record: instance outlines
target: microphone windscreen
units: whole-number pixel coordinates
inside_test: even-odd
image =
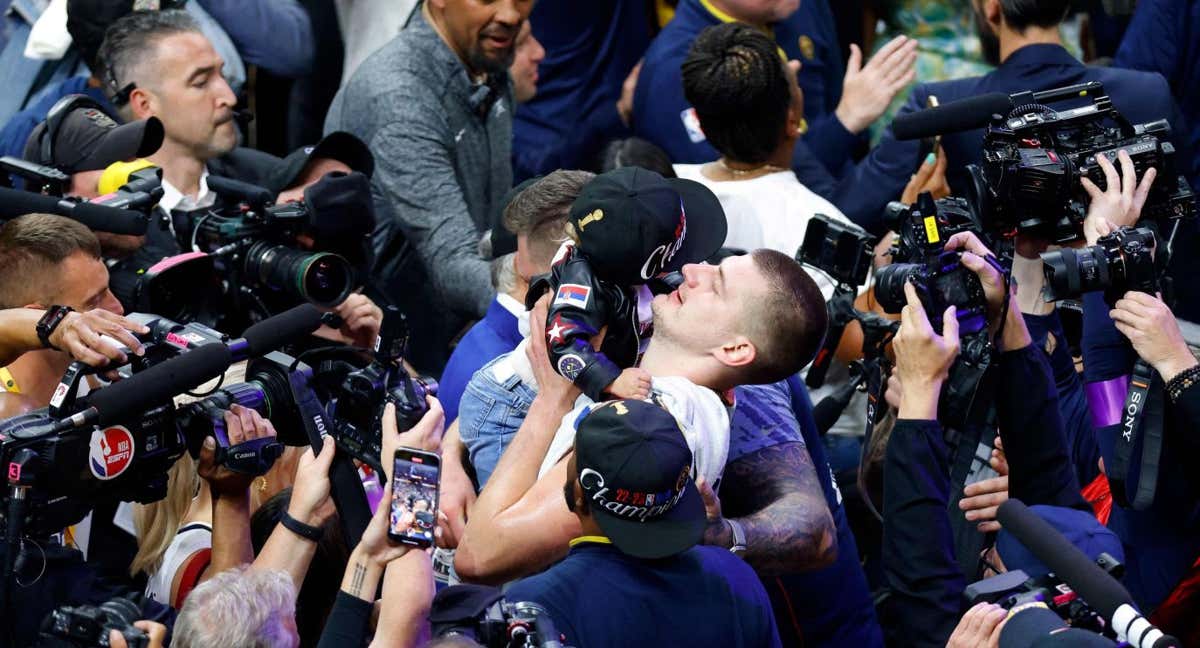
[[[223,374],[233,361],[231,352],[225,345],[213,343],[201,346],[168,360],[95,392],[87,396],[87,404],[96,408],[99,415],[98,424],[102,426],[117,423],[132,415],[136,415],[152,406],[168,401],[175,396],[198,386]]]
[[[226,199],[230,199],[246,203],[255,208],[259,208],[270,203],[274,200],[274,195],[266,188],[249,183],[224,177],[211,175],[206,179],[209,189]]]
[[[117,234],[143,235],[146,231],[149,217],[138,212],[82,202],[78,202],[7,188],[0,187],[0,221],[7,220],[31,213],[48,213],[73,219],[85,225],[90,229]]]
[[[1111,619],[1116,610],[1123,604],[1132,604],[1132,598],[1122,585],[1097,565],[1048,523],[1018,500],[1010,499],[998,507],[997,519],[1005,530],[1010,533],[1083,599],[1107,619]]]
[[[322,312],[311,304],[302,304],[289,310],[252,325],[244,331],[243,336],[246,342],[247,351],[250,357],[257,357],[279,348],[284,344],[311,333],[321,325]]]
[[[912,140],[976,129],[987,125],[995,114],[1005,115],[1012,109],[1012,102],[1009,96],[1003,93],[989,93],[947,103],[939,106],[897,116],[892,123],[893,135],[899,140]]]

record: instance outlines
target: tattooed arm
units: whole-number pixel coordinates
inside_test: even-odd
[[[737,460],[726,467],[721,489],[721,504],[726,515],[741,524],[745,531],[747,548],[743,557],[760,575],[819,569],[831,564],[837,559],[837,542],[835,525],[825,500],[814,465],[804,443],[788,442],[761,449]],[[722,516],[710,522],[703,539],[704,544],[729,547],[733,544],[732,531]]]

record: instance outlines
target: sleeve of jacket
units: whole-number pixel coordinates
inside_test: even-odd
[[[225,30],[246,62],[261,67],[284,77],[295,78],[307,75],[313,65],[314,41],[309,13],[297,0],[198,0],[200,4]]]
[[[415,99],[400,106],[393,122],[376,133],[368,144],[372,151],[405,151],[404,155],[378,155],[372,182],[377,203],[382,200],[387,202],[401,232],[414,247],[428,270],[430,278],[451,308],[457,311],[479,317],[484,314],[494,295],[489,264],[478,255],[477,246],[479,235],[471,218],[451,161],[453,153],[446,142],[453,142],[453,136],[429,103]]]
[[[546,140],[539,146],[526,146],[519,150],[515,145],[513,150],[514,182],[519,183],[525,179],[560,169],[573,169],[586,167],[598,154],[605,142],[629,135],[631,131],[622,121],[614,102],[588,115],[581,124],[567,130],[563,137]]]
[[[1172,83],[1179,79],[1178,74],[1183,61],[1178,58],[1180,29],[1187,18],[1183,13],[1186,3],[1179,0],[1140,0],[1113,61],[1115,67],[1159,72]]]
[[[849,219],[876,235],[886,233],[883,221],[884,209],[889,201],[898,200],[912,175],[919,166],[920,145],[918,141],[897,141],[889,125],[878,145],[838,183],[837,191],[832,201]],[[914,87],[903,107],[898,111],[897,116],[920,110],[929,91],[922,84]]]
[[[804,141],[813,154],[833,176],[838,177],[851,168],[852,156],[860,141],[859,137],[849,132],[834,113],[829,113],[810,122],[808,131],[804,136]]]
[[[948,513],[950,455],[943,438],[942,428],[937,422],[902,419],[897,421],[888,442],[885,456],[882,560],[885,578],[892,592],[883,609],[888,645],[943,647],[957,625],[962,611],[962,595],[967,583],[955,557],[953,534]]]
[[[1085,381],[1089,383],[1101,382],[1130,374],[1135,358],[1132,348],[1124,337],[1116,328],[1109,314],[1110,310],[1101,292],[1093,292],[1083,295],[1083,314],[1081,348],[1083,358]]]
[[[998,371],[996,408],[999,420],[999,427],[1010,469],[1009,494],[1029,505],[1044,504],[1091,510],[1080,494],[1080,488],[1071,463],[1058,405],[1057,388],[1044,352],[1032,344],[1021,349],[1002,353],[997,364]]]
[[[367,627],[373,606],[369,603],[342,591],[338,591],[318,644],[318,648],[343,648],[351,646],[362,646],[367,636]]]
[[[590,341],[608,321],[613,304],[603,284],[596,278],[585,258],[579,255],[571,255],[552,270],[556,280],[551,282],[553,297],[547,316],[547,328],[545,332],[550,359],[557,372],[574,383],[592,400],[601,401],[603,390],[615,380],[622,371],[612,361],[592,347]]]

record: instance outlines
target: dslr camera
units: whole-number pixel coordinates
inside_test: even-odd
[[[561,637],[547,611],[538,604],[530,602],[509,602],[498,596],[478,617],[450,623],[434,623],[434,636],[441,637],[457,635],[467,637],[488,648],[562,648]]]
[[[142,616],[138,604],[127,598],[115,598],[99,606],[63,606],[51,612],[43,622],[37,648],[108,648],[111,629],[116,630],[121,634],[129,648],[146,648],[149,644],[149,636],[132,624]]]
[[[1095,246],[1078,249],[1063,249],[1041,254],[1045,279],[1043,295],[1047,302],[1079,298],[1083,293],[1104,290],[1107,303],[1113,304],[1128,291],[1138,291],[1154,295],[1160,288],[1159,273],[1154,256],[1157,239],[1152,229],[1124,227],[1098,239]]]
[[[910,281],[917,290],[931,325],[940,335],[945,309],[952,305],[956,307],[962,335],[968,336],[986,328],[987,302],[978,275],[961,264],[961,252],[944,250],[945,242],[954,234],[965,231],[978,231],[977,220],[967,201],[957,198],[935,200],[926,192],[911,207],[897,202],[889,203],[886,221],[899,240],[892,254],[894,262],[876,272],[875,297],[887,313],[899,314],[907,302],[904,285]]]
[[[1007,233],[1015,231],[1062,243],[1079,239],[1089,200],[1079,180],[1086,177],[1103,190],[1107,187],[1106,177],[1094,158],[1102,155],[1119,168],[1117,153],[1123,149],[1130,155],[1139,178],[1151,167],[1158,171],[1142,214],[1155,221],[1195,217],[1195,197],[1185,178],[1176,172],[1174,146],[1167,140],[1171,129],[1166,120],[1133,125],[1115,108],[1100,82],[1089,83],[1041,92],[1026,92],[1010,95],[1013,108],[1007,115],[997,115],[984,134],[982,165],[970,167],[972,201],[990,231]],[[1057,112],[1048,105],[1066,101],[1077,102],[1081,96],[1091,99],[1089,105]]]

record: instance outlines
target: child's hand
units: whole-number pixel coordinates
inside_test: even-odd
[[[651,378],[650,373],[640,368],[634,367],[623,370],[616,380],[605,389],[606,393],[618,399],[633,399],[644,400],[650,396]]]

